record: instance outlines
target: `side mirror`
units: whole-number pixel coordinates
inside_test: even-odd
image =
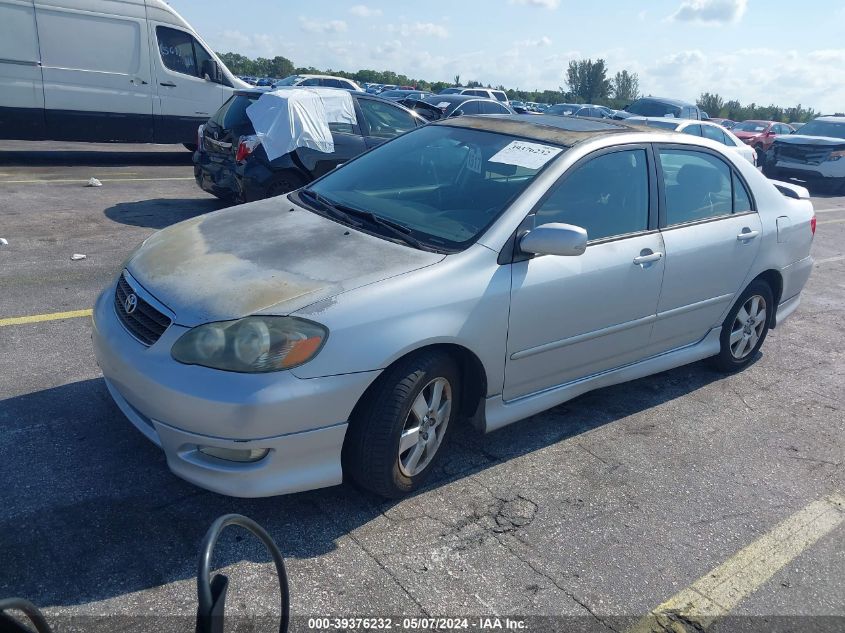
[[[216,61],[208,59],[203,61],[201,69],[202,76],[208,81],[211,81],[217,83],[221,83],[222,78],[222,74]]]
[[[524,252],[538,255],[577,256],[585,253],[588,237],[587,232],[584,228],[564,223],[548,223],[534,228],[520,238],[519,247]]]

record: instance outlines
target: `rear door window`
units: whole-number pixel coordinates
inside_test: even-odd
[[[731,214],[733,210],[732,171],[724,161],[711,154],[694,150],[661,148],[658,153],[662,169],[665,195],[666,226],[699,221]]]
[[[488,101],[490,102],[477,102],[479,109],[479,114],[507,114],[508,110],[498,102]]]
[[[451,116],[456,116],[476,114],[480,114],[479,102],[475,100],[471,100],[463,103],[453,112]]]
[[[359,105],[369,130],[369,136],[384,138],[391,138],[416,127],[416,122],[412,115],[400,108],[389,103],[368,99],[359,99]]]
[[[722,131],[713,126],[703,125],[702,128],[704,137],[716,141],[725,145],[728,145],[727,139]]]
[[[702,125],[690,125],[682,129],[683,133],[695,136],[702,136]]]

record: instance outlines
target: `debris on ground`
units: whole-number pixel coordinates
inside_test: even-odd
[[[8,240],[4,238],[0,238],[0,245],[8,245]]]
[[[86,185],[88,187],[100,187],[102,186],[102,182],[97,179],[93,177],[91,178],[90,178]]]
[[[87,256],[84,254],[75,253],[70,256],[71,261],[75,261],[82,260],[86,259]]]

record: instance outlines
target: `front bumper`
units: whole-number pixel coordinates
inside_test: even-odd
[[[836,161],[827,161],[817,164],[795,162],[781,159],[774,163],[771,168],[778,176],[791,177],[804,180],[845,179],[845,159],[841,159]]]
[[[177,475],[206,489],[238,497],[272,496],[338,484],[342,481],[341,451],[350,412],[378,372],[366,372],[300,380],[290,371],[261,374],[239,374],[180,364],[170,357],[171,346],[188,329],[172,324],[157,342],[148,348],[132,338],[119,321],[113,309],[114,285],[110,285],[95,302],[93,340],[95,352],[107,385],[118,407],[146,437],[163,449],[170,469]],[[250,463],[226,461],[199,452],[200,445],[238,450],[255,448],[270,449],[263,459]],[[144,295],[142,287],[135,290]]]

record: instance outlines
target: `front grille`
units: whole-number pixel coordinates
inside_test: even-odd
[[[145,345],[150,346],[158,340],[171,323],[171,319],[159,311],[143,299],[136,293],[125,279],[125,275],[121,274],[115,292],[115,310],[122,324],[135,338]],[[129,295],[135,295],[137,301],[135,309],[129,314],[126,308],[126,300]]]
[[[815,165],[824,162],[832,151],[831,147],[812,145],[800,145],[783,143],[775,145],[775,155],[776,159]]]

